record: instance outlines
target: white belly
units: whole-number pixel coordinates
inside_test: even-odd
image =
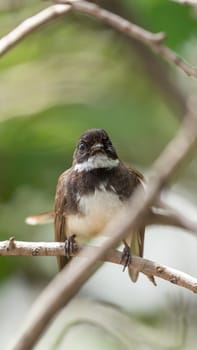
[[[87,238],[94,236],[100,232],[104,227],[117,213],[124,205],[120,200],[117,194],[113,192],[106,191],[104,187],[100,190],[97,190],[92,194],[79,198],[79,206],[80,210],[83,215],[71,215],[67,217],[66,226],[66,230],[68,235],[73,234]]]

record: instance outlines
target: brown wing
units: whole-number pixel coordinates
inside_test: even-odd
[[[60,176],[58,180],[57,189],[56,187],[55,204],[54,208],[55,216],[54,224],[55,234],[55,241],[62,242],[64,242],[67,237],[66,236],[66,217],[65,208],[66,202],[67,188],[66,184],[67,182],[67,178],[70,172],[70,168]],[[71,259],[69,259],[64,256],[58,256],[57,259],[59,270],[61,270],[64,266]]]
[[[136,181],[138,181],[138,183],[142,183],[143,181],[145,184],[145,179],[142,173],[134,168],[130,167],[126,165],[129,172],[136,177]]]

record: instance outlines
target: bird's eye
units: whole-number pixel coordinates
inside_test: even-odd
[[[84,142],[81,142],[79,145],[79,150],[80,152],[84,152],[86,150],[87,146]]]
[[[105,143],[106,147],[111,147],[112,145],[111,141],[108,139],[104,141],[106,142]]]

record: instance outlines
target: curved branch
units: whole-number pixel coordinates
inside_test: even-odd
[[[0,242],[0,255],[3,256],[61,256],[65,255],[65,244],[61,242],[31,242],[15,241],[14,238],[10,238],[9,240]],[[133,256],[132,259],[132,265],[138,269],[138,270],[146,275],[156,276],[163,279],[197,293],[197,278],[192,277],[189,275],[182,272],[141,257]],[[98,247],[87,245],[78,245],[77,251],[73,255],[77,256],[80,251],[80,257],[84,257],[88,258],[90,254],[94,254],[98,251]],[[120,264],[121,258],[122,253],[116,250],[110,250],[103,258],[102,256],[102,261]]]
[[[57,17],[61,16],[68,12],[71,9],[75,11],[90,15],[114,28],[129,37],[137,39],[147,45],[166,60],[172,64],[174,64],[189,76],[197,78],[197,69],[191,66],[187,63],[173,51],[162,43],[165,37],[164,33],[152,33],[130,22],[119,16],[101,8],[99,6],[87,1],[73,0],[68,1],[62,0],[55,0],[58,4],[49,7],[32,17],[27,19],[12,31],[1,39],[0,40],[0,57],[2,56],[26,36],[41,26]]]

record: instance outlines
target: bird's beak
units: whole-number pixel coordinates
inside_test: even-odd
[[[97,153],[101,153],[104,154],[105,152],[104,153],[104,148],[102,144],[99,143],[94,145],[91,147],[91,155],[93,155]]]

